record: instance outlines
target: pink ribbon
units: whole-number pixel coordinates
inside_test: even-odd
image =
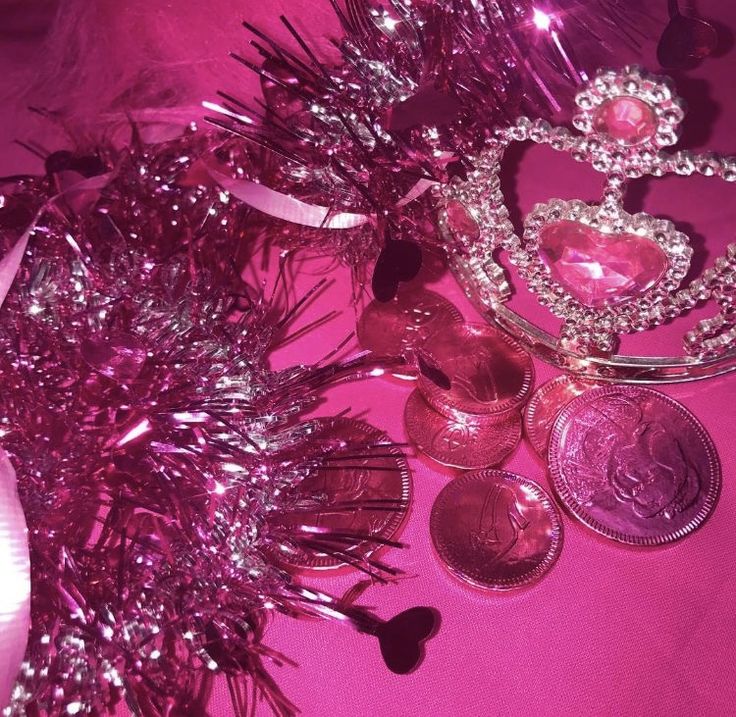
[[[0,447],[0,709],[7,704],[25,651],[30,620],[30,563],[25,518],[17,494],[15,472],[5,452]],[[19,269],[28,241],[36,222],[37,218],[0,262],[0,307],[4,301]]]
[[[78,176],[75,172],[68,172],[66,179],[67,186],[59,193],[50,199],[46,203],[38,212],[25,232],[17,241],[13,247],[0,261],[0,306],[1,308],[17,274],[30,237],[34,230],[39,218],[49,207],[63,199],[74,212],[80,213],[95,202],[99,196],[100,190],[108,184],[114,173],[108,173],[77,181],[73,181],[73,175]]]
[[[210,169],[210,174],[221,187],[250,206],[274,217],[302,225],[316,228],[345,229],[356,227],[366,223],[369,219],[368,215],[355,213],[341,212],[332,214],[329,207],[309,204],[250,180],[237,180]]]
[[[17,241],[13,247],[0,261],[0,307],[2,306],[18,271],[29,240],[30,235],[35,227],[38,215],[26,231]]]
[[[8,703],[25,652],[30,621],[30,564],[26,522],[17,493],[15,472],[5,452],[0,450],[0,709]]]
[[[210,175],[222,188],[248,205],[273,217],[301,225],[317,228],[338,229],[348,229],[363,225],[373,219],[372,215],[347,212],[332,213],[329,207],[305,203],[291,196],[269,188],[259,183],[249,180],[237,180],[209,168]],[[396,202],[396,207],[402,207],[418,198],[437,182],[426,179],[419,179],[405,195]],[[444,159],[452,156],[448,153],[442,153]]]

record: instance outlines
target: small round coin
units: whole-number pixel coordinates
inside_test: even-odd
[[[465,474],[449,482],[435,499],[430,518],[430,531],[433,544],[440,559],[453,575],[475,587],[491,590],[506,590],[521,587],[537,581],[550,569],[559,555],[562,545],[562,523],[553,502],[544,490],[533,481],[506,471],[487,469]]]
[[[329,463],[304,479],[295,490],[293,507],[279,523],[286,533],[293,533],[307,540],[277,554],[279,561],[289,568],[308,571],[337,569],[371,555],[381,548],[380,544],[370,540],[360,541],[362,535],[388,540],[396,536],[408,515],[411,499],[411,478],[409,468],[399,448],[392,444],[385,433],[365,422],[348,418],[331,418],[318,421],[313,440],[340,445],[330,456]],[[346,546],[345,536],[356,536],[356,542]],[[347,554],[342,558],[336,555],[342,551]]]
[[[710,436],[694,415],[676,401],[657,391],[633,386],[601,386],[579,395],[562,410],[555,421],[549,445],[550,472],[555,491],[566,508],[585,525],[613,540],[638,546],[655,546],[681,539],[704,523],[715,507],[720,493],[721,471],[717,453]]]
[[[409,397],[405,409],[405,423],[407,432],[410,438],[423,453],[439,463],[451,467],[465,469],[477,469],[499,464],[516,448],[521,436],[521,417],[517,411],[512,411],[493,422],[450,418],[439,413],[428,405],[417,389]]]
[[[555,419],[559,413],[571,400],[585,391],[596,386],[596,384],[571,375],[562,375],[543,384],[535,391],[526,407],[524,418],[524,427],[526,435],[537,454],[546,459],[550,435]]]
[[[448,324],[462,322],[463,318],[458,309],[449,301],[437,293],[421,288],[412,288],[401,285],[393,300],[386,302],[372,301],[361,314],[357,324],[357,336],[362,347],[381,355],[399,355],[406,349],[423,343],[429,335]]]
[[[429,404],[444,415],[461,419],[467,414],[477,417],[496,416],[521,406],[528,396],[534,381],[534,372],[531,357],[517,342],[506,334],[485,324],[451,324],[430,336],[420,349],[449,377],[451,385],[449,390],[444,389],[423,375],[419,376],[418,387]]]

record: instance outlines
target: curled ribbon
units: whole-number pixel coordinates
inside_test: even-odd
[[[15,472],[5,452],[0,447],[0,586],[0,676],[0,709],[7,704],[25,651],[30,621],[30,564],[26,522],[17,494]],[[0,305],[1,307],[17,273],[30,236],[38,218],[38,215],[31,225],[13,247],[0,261]]]
[[[274,190],[254,181],[235,179],[209,168],[209,174],[222,188],[248,205],[273,217],[301,225],[316,228],[339,229],[348,229],[363,225],[373,220],[373,215],[348,212],[332,213],[329,207],[309,204],[281,192]],[[429,179],[419,179],[405,195],[396,202],[396,207],[403,207],[419,197],[437,182]],[[442,153],[441,157],[445,159],[453,156],[449,153]]]
[[[47,201],[37,213],[33,220],[22,236],[18,239],[13,247],[0,261],[0,306],[1,308],[18,271],[30,237],[36,227],[38,221],[42,214],[59,201],[64,200],[71,209],[78,213],[95,201],[99,195],[99,191],[110,181],[113,173],[107,173],[69,184],[65,189]]]
[[[36,218],[35,220],[13,247],[0,261],[0,307],[2,306],[20,266],[31,233],[36,222]]]
[[[248,180],[236,180],[210,169],[211,176],[222,188],[250,206],[274,217],[306,226],[317,228],[344,229],[356,227],[366,223],[369,219],[368,215],[355,213],[343,212],[331,214],[329,207],[308,204],[288,195],[271,189],[259,183]]]
[[[30,564],[26,522],[17,493],[15,472],[6,454],[0,448],[0,583],[2,587],[0,591],[0,709],[7,704],[25,652],[30,621]]]

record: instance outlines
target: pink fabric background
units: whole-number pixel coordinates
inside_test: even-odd
[[[274,677],[307,717],[416,717],[428,715],[721,715],[735,712],[736,568],[736,474],[736,376],[664,389],[691,409],[711,432],[720,453],[724,473],[723,491],[716,512],[703,528],[684,541],[664,549],[637,552],[604,540],[565,516],[564,552],[550,574],[535,587],[510,595],[483,595],[453,580],[433,555],[427,525],[433,500],[452,475],[421,458],[412,457],[415,500],[403,537],[409,548],[389,555],[390,560],[405,571],[408,577],[395,586],[371,588],[362,599],[385,618],[418,603],[435,607],[443,614],[441,631],[428,645],[425,662],[415,674],[397,677],[384,668],[376,641],[335,623],[298,621],[276,616],[268,630],[265,641],[300,664],[296,667],[272,667]],[[680,177],[641,183],[645,191],[633,191],[628,207],[670,217],[691,236],[697,250],[708,237],[708,265],[734,237],[736,187],[710,179]],[[731,51],[678,78],[678,88],[690,105],[682,147],[736,154],[736,96],[733,91],[736,51]],[[535,148],[519,157],[519,172],[510,172],[509,187],[515,189],[522,214],[549,197],[594,199],[601,183],[600,175],[546,149]],[[328,270],[337,281],[303,317],[304,323],[335,307],[344,308],[341,317],[274,358],[276,367],[321,358],[355,327],[348,272],[321,260],[306,260],[295,290],[308,288],[318,275]],[[328,415],[348,407],[399,441],[406,441],[402,409],[412,386],[393,379],[374,379],[333,388],[318,413]],[[261,27],[276,28],[278,14],[285,12],[309,38],[334,29],[326,0],[246,0],[242,14]],[[681,334],[708,310],[658,332],[641,334],[626,342],[627,351],[653,354],[679,352]],[[544,466],[523,442],[504,467],[548,485]],[[699,1],[699,12],[736,29],[736,4],[715,0]],[[481,320],[448,274],[431,287],[455,301],[467,320]],[[356,580],[353,574],[312,581],[319,588],[338,595]],[[213,715],[230,715],[226,686],[219,684],[212,702]],[[653,70],[657,69],[652,45],[646,45],[637,61]],[[555,372],[537,361],[537,384],[554,376]],[[646,2],[661,21],[664,16],[664,0]],[[528,297],[520,296],[528,311],[542,312]],[[256,88],[244,75],[243,95]]]
[[[709,523],[686,540],[665,549],[638,552],[605,540],[564,516],[565,540],[559,563],[539,585],[513,595],[483,595],[453,580],[434,556],[427,527],[433,500],[453,474],[420,457],[411,458],[416,499],[403,538],[410,547],[389,556],[409,576],[396,586],[371,588],[362,599],[385,618],[416,604],[435,606],[442,614],[441,632],[428,643],[424,664],[411,676],[392,675],[383,665],[376,641],[333,623],[294,622],[277,616],[267,633],[265,641],[300,664],[271,670],[283,688],[308,717],[463,715],[733,715],[736,701],[733,663],[736,656],[736,533],[733,520],[736,509],[736,410],[736,376],[663,389],[691,409],[711,432],[721,456],[724,481],[720,502]],[[736,187],[700,177],[674,178],[640,183],[630,196],[629,207],[669,217],[691,236],[697,250],[708,241],[708,266],[734,237]],[[736,153],[736,96],[733,92],[736,52],[730,52],[678,77],[678,88],[690,107],[681,147]],[[544,148],[524,152],[516,178],[511,177],[522,212],[551,197],[594,199],[601,184],[600,175]],[[374,379],[331,389],[321,414],[347,408],[387,431],[394,440],[406,441],[402,411],[411,386],[393,379]],[[334,269],[335,286],[309,313],[315,319],[321,307],[345,306],[341,318],[276,359],[277,364],[320,357],[354,327],[347,271]],[[712,308],[656,333],[647,332],[627,341],[626,350],[654,355],[680,352],[681,333]],[[548,486],[544,465],[523,442],[504,466]],[[481,320],[450,275],[444,277],[432,287],[454,301],[468,320]],[[700,13],[736,29],[736,6],[714,0],[698,3]],[[312,581],[321,589],[339,594],[355,579],[350,575]],[[318,33],[304,15],[307,3],[288,2],[287,9],[312,36]],[[654,45],[644,47],[637,61],[655,71]],[[536,361],[538,385],[557,373]],[[253,7],[252,15],[269,26],[269,8]],[[225,693],[215,695],[214,707],[227,714]],[[520,296],[529,311],[544,311]],[[307,286],[312,279],[302,275],[300,285]],[[647,2],[660,17],[663,9]],[[307,263],[316,272],[321,261]]]

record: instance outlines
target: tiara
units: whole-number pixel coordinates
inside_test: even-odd
[[[455,177],[437,190],[440,194],[439,227],[449,251],[451,268],[468,295],[490,319],[522,342],[534,355],[565,370],[600,380],[646,383],[689,381],[736,370],[736,243],[699,277],[684,285],[693,252],[688,237],[668,221],[643,212],[629,214],[621,204],[629,181],[648,176],[699,174],[736,182],[736,157],[662,151],[676,142],[685,110],[666,78],[650,75],[633,65],[619,70],[601,70],[578,90],[575,100],[578,110],[572,121],[578,133],[542,120],[520,117],[509,126],[497,130],[471,162],[467,178]],[[525,141],[545,144],[606,175],[600,204],[554,199],[534,206],[524,220],[522,236],[515,233],[500,185],[499,175],[505,151],[513,143]],[[622,335],[654,328],[709,300],[718,307],[715,315],[700,322],[683,336],[684,355],[667,357],[625,356],[617,353]],[[497,254],[504,249],[507,260],[541,305],[563,321],[556,337],[508,307],[513,279]]]

